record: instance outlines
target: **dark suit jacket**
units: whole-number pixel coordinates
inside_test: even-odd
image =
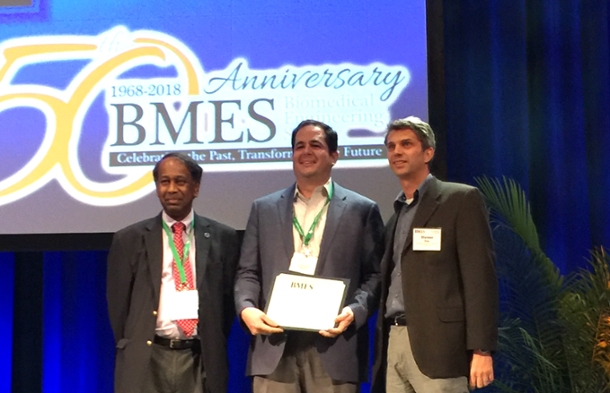
[[[367,319],[377,306],[379,290],[379,262],[383,251],[380,245],[383,225],[378,206],[372,201],[335,183],[333,196],[329,206],[315,275],[350,279],[345,304],[353,309],[355,320],[345,332],[336,338],[330,339],[318,335],[315,343],[325,369],[334,380],[355,382],[365,380],[368,354],[368,338]],[[235,299],[238,312],[249,306],[265,309],[273,280],[278,273],[287,271],[294,252],[293,227],[292,220],[295,185],[259,199],[253,203],[244,238],[235,288]],[[283,353],[287,334],[277,334],[269,336],[259,335],[252,338],[247,369],[247,375],[268,375],[274,371]]]
[[[108,259],[107,286],[107,295],[109,314],[116,344],[115,393],[138,393],[149,371],[148,365],[151,354],[150,341],[154,339],[162,271],[162,220],[160,216],[134,224],[117,232],[114,236]],[[196,275],[199,298],[199,314],[198,333],[201,339],[203,362],[206,375],[206,385],[210,393],[223,393],[227,391],[228,367],[226,351],[226,342],[234,316],[234,309],[232,293],[234,274],[239,252],[238,238],[234,229],[204,217],[195,215]]]
[[[497,345],[498,293],[497,280],[495,272],[492,240],[488,222],[488,214],[481,195],[477,188],[455,183],[448,183],[432,178],[427,190],[419,202],[419,206],[411,227],[442,228],[441,251],[413,251],[411,230],[406,240],[401,259],[402,278],[405,312],[413,355],[421,371],[430,378],[444,378],[468,376],[473,349],[495,350]],[[393,267],[393,244],[397,218],[395,214],[387,223],[385,232],[386,248],[382,262],[382,292],[376,330],[376,341],[373,392],[385,392],[388,327],[384,320],[390,277]]]

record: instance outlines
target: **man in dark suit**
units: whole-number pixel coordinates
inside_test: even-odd
[[[153,171],[157,194],[163,208],[161,214],[118,231],[114,236],[108,259],[107,292],[109,315],[116,344],[115,393],[174,393],[225,393],[227,389],[228,367],[226,348],[227,338],[234,316],[232,290],[239,245],[235,230],[217,222],[193,213],[192,202],[198,195],[202,172],[200,166],[188,156],[180,153],[170,153],[158,162]]]
[[[379,263],[382,252],[380,245],[383,225],[378,206],[372,201],[331,181],[331,170],[338,158],[336,133],[326,124],[312,120],[305,120],[292,132],[293,166],[297,184],[257,200],[253,204],[245,234],[235,288],[235,298],[238,315],[252,334],[247,373],[253,377],[254,392],[309,392],[322,393],[359,391],[359,382],[366,379],[368,338],[367,319],[376,307],[378,301]],[[289,270],[320,277],[344,278],[350,280],[343,308],[335,320],[335,327],[317,332],[286,332],[264,313],[274,279],[280,273]]]
[[[435,138],[430,126],[415,116],[395,121],[389,125],[385,140],[390,167],[399,180],[402,190],[394,204],[396,212],[386,225],[386,248],[381,266],[382,280],[380,307],[378,314],[373,392],[444,392],[467,393],[469,383],[472,388],[484,387],[493,381],[493,363],[491,355],[497,344],[498,292],[488,215],[481,195],[476,188],[461,184],[442,182],[430,174],[429,165],[434,156]]]

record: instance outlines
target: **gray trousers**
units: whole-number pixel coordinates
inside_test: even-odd
[[[290,332],[284,353],[277,367],[272,374],[264,376],[255,376],[253,382],[253,393],[358,393],[360,389],[359,384],[333,380],[324,369],[319,355],[314,345],[314,337],[319,333],[299,332]]]
[[[157,344],[153,344],[151,359],[149,364],[151,377],[144,382],[142,393],[206,393],[203,377],[203,366],[199,346],[191,349],[185,349],[177,350],[162,346]]]
[[[422,373],[417,365],[413,356],[410,341],[408,335],[408,328],[405,326],[398,326],[392,325],[390,329],[387,359],[386,388],[386,393],[469,393],[468,382],[466,377],[436,379],[430,378]]]

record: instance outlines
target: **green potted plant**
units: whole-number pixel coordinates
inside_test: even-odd
[[[483,177],[476,180],[490,210],[490,216],[496,251],[498,277],[500,282],[500,329],[499,350],[495,357],[496,381],[487,391],[514,392],[567,393],[593,393],[610,392],[610,259],[602,247],[591,252],[590,267],[564,276],[542,250],[525,192],[514,180],[504,178],[500,180]]]

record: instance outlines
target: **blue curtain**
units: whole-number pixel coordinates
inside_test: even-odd
[[[544,250],[564,273],[584,266],[589,248],[610,244],[610,184],[608,147],[610,140],[610,123],[607,107],[609,103],[608,2],[599,0],[545,0],[483,1],[473,0],[456,2],[445,0],[444,4],[445,20],[445,38],[447,167],[449,179],[472,183],[475,176],[508,177],[516,179],[526,190],[531,201],[534,218],[540,232]]]
[[[430,108],[431,113],[444,109],[446,114],[446,130],[436,130],[447,149],[447,173],[449,180],[473,183],[476,176],[509,177],[516,179],[527,191],[545,251],[564,273],[583,266],[591,246],[610,245],[610,153],[610,116],[607,108],[610,102],[609,16],[607,0],[466,0],[460,1],[444,0],[444,42],[446,97],[445,108]],[[29,392],[40,390],[46,393],[57,392],[110,393],[112,389],[113,344],[105,304],[105,251],[93,252],[46,252],[24,258],[18,253],[0,253],[0,337],[6,338],[0,356],[0,391]],[[248,380],[243,377],[248,337],[235,324],[229,350],[232,361],[230,392],[248,392]],[[40,377],[27,368],[41,367]],[[40,331],[40,345],[31,337]]]
[[[13,347],[11,337],[13,337],[13,310],[14,298],[13,294],[14,290],[14,255],[11,253],[0,253],[0,265],[2,273],[0,276],[0,337],[4,337],[5,341],[0,352],[0,392],[9,392],[11,387],[12,363],[12,359]]]
[[[44,256],[43,281],[43,330],[44,334],[43,351],[43,392],[89,392],[93,393],[112,392],[112,368],[114,353],[114,344],[106,310],[105,290],[106,262],[107,252],[46,252]]]

